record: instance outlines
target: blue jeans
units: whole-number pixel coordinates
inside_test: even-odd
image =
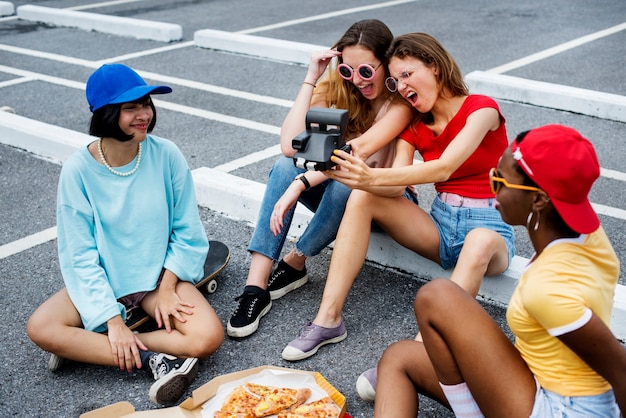
[[[300,194],[299,202],[315,213],[296,244],[297,250],[308,257],[319,254],[324,248],[334,241],[340,224],[351,189],[336,181],[328,180]],[[294,216],[295,206],[285,215],[281,232],[276,236],[269,230],[270,218],[275,204],[294,180],[295,176],[306,171],[295,167],[293,159],[282,156],[274,165],[270,172],[257,223],[247,251],[260,253],[275,261],[279,259],[288,231]]]
[[[438,229],[440,236],[440,255],[442,267],[447,270],[456,264],[467,234],[473,229],[481,227],[493,230],[502,236],[508,249],[509,265],[515,253],[514,229],[503,221],[500,214],[494,207],[482,208],[455,207],[445,203],[437,195],[432,204],[430,214]]]
[[[546,417],[555,418],[588,418],[592,417],[605,418],[617,418],[621,415],[612,389],[600,395],[590,396],[562,396],[542,388],[538,385],[533,409],[529,418],[542,418]]]

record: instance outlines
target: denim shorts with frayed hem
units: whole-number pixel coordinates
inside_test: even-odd
[[[513,228],[502,220],[500,213],[493,206],[486,208],[456,207],[445,203],[437,196],[432,203],[430,215],[439,231],[440,237],[440,256],[442,267],[447,270],[456,264],[467,234],[475,228],[485,228],[493,230],[502,236],[508,249],[509,265],[515,253],[515,242]],[[496,199],[491,199],[494,203]]]
[[[537,382],[537,390],[533,409],[529,418],[542,418],[546,417],[565,418],[587,418],[591,417],[604,418],[620,418],[620,412],[612,389],[602,394],[593,396],[562,396],[542,388]]]

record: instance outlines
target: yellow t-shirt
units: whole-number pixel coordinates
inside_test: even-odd
[[[609,326],[613,304],[614,293],[619,275],[619,261],[602,227],[591,234],[574,239],[563,239],[552,242],[525,270],[511,298],[507,311],[507,321],[516,338],[515,345],[543,388],[564,396],[590,396],[603,393],[610,389],[610,385],[556,337],[581,328],[590,320],[592,312]]]

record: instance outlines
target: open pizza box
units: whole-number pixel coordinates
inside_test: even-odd
[[[345,412],[345,396],[332,386],[320,373],[273,366],[263,366],[219,376],[193,391],[192,396],[177,406],[144,411],[136,411],[130,402],[119,402],[82,414],[80,418],[176,418],[213,418],[213,411],[217,410],[231,389],[238,385],[248,381],[273,386],[294,387],[310,387],[312,391],[309,401],[328,396],[338,405],[341,411],[339,416],[345,418],[349,417]]]

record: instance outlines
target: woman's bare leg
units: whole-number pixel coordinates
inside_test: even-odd
[[[528,417],[533,407],[536,389],[534,378],[518,351],[495,322],[470,294],[454,283],[445,279],[436,279],[425,285],[418,291],[415,303],[416,316],[426,349],[440,382],[446,385],[453,385],[466,382],[474,398],[486,417]]]
[[[27,323],[27,332],[32,341],[44,350],[55,354],[63,358],[81,362],[109,366],[116,366],[107,335],[94,332],[83,329],[80,316],[70,299],[67,290],[64,288],[52,296],[36,309]]]
[[[378,380],[376,392],[374,416],[378,418],[392,417],[397,418],[413,418],[417,416],[419,403],[417,390],[447,406],[447,401],[439,385],[437,376],[429,359],[423,344],[419,342],[406,340],[397,342],[387,348],[378,365]]]
[[[471,231],[467,234],[466,238],[455,267],[451,275],[450,280],[457,284],[472,296],[476,297],[480,288],[484,276],[496,275],[505,271],[508,267],[508,250],[504,240],[501,235],[494,231],[484,228],[478,228]],[[418,341],[422,341],[421,333],[418,333],[414,340]]]
[[[337,235],[321,304],[316,317],[313,322],[318,325],[329,328],[337,327],[341,321],[341,312],[351,287],[365,260],[371,232],[371,224],[373,220],[380,224],[389,234],[401,244],[415,251],[435,253],[438,255],[439,235],[430,217],[420,208],[413,203],[402,197],[390,198],[377,196],[360,190],[354,190],[351,194]],[[436,251],[430,251],[434,245],[438,246]]]
[[[505,271],[508,267],[508,251],[504,240],[501,235],[494,231],[484,228],[478,228],[471,231],[467,234],[466,238],[455,267],[451,275],[450,280],[456,283],[471,295],[476,297],[480,288],[484,276],[496,275]]]
[[[174,323],[172,331],[168,333],[164,328],[151,332],[139,334],[139,339],[152,351],[165,353],[179,357],[189,357],[206,358],[215,352],[222,343],[224,336],[224,331],[221,321],[202,293],[190,282],[178,281],[176,288],[176,292],[182,300],[192,303],[194,306],[192,315],[183,314],[187,322],[181,322],[170,316],[170,320]],[[150,292],[142,302],[142,308],[152,316],[154,312],[156,301],[156,292]]]
[[[293,268],[301,271],[305,268],[306,256],[298,254],[295,248],[294,248],[283,258],[284,262]]]
[[[263,289],[267,289],[269,277],[271,273],[274,262],[271,258],[257,252],[252,252],[251,257],[251,262],[246,283],[246,285],[253,285]]]

